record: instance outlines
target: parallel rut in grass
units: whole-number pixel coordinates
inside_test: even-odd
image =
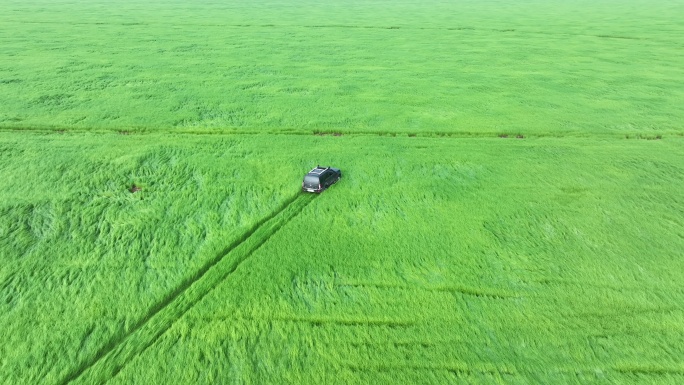
[[[234,272],[243,262],[281,228],[300,213],[316,196],[299,193],[287,201],[279,208],[256,224],[246,233],[218,254],[161,301],[150,309],[130,331],[123,335],[115,336],[92,357],[82,362],[62,379],[58,384],[80,383],[89,384],[104,383],[114,376],[133,358],[141,353],[150,346],[190,309],[215,288],[217,284]]]

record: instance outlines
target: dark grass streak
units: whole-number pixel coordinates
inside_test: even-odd
[[[519,295],[498,290],[486,288],[477,288],[462,286],[447,285],[439,286],[428,286],[412,285],[378,282],[351,282],[347,283],[340,283],[339,286],[343,286],[367,288],[398,290],[422,290],[432,292],[444,292],[482,298],[497,299],[517,299],[521,297]]]
[[[441,286],[430,289],[436,291],[440,291],[453,293],[457,293],[462,295],[478,297],[478,298],[501,299],[516,299],[520,298],[519,296],[503,292],[495,291],[487,289],[474,288],[458,286]]]
[[[272,236],[297,215],[314,199],[315,195],[305,195],[298,193],[284,203],[272,213],[258,222],[248,231],[224,249],[148,311],[129,331],[122,335],[115,335],[90,358],[68,373],[58,384],[64,385],[80,379],[84,383],[104,383],[118,374],[129,361],[155,343],[174,323],[208,294],[223,280],[231,274]]]
[[[368,371],[375,372],[382,371],[413,370],[422,370],[434,372],[435,371],[446,371],[457,377],[476,374],[505,375],[519,375],[516,371],[511,368],[502,367],[498,367],[488,364],[477,367],[472,367],[464,363],[458,362],[442,364],[429,365],[425,365],[406,363],[378,363],[368,362],[363,364],[348,363],[350,364],[343,365],[353,371]]]
[[[307,317],[287,316],[273,318],[274,321],[292,322],[299,323],[307,323],[313,326],[322,326],[326,325],[341,326],[348,326],[367,327],[374,326],[378,327],[401,328],[406,328],[415,325],[416,321],[407,320],[387,319],[361,318],[356,318],[352,317],[348,318],[320,317]]]
[[[646,375],[649,376],[660,376],[669,375],[684,376],[684,367],[673,367],[653,366],[649,366],[641,364],[636,364],[634,365],[622,365],[614,367],[614,370],[621,373],[642,376]]]
[[[373,318],[360,316],[339,317],[325,316],[304,316],[288,315],[268,317],[230,316],[210,316],[193,316],[191,320],[205,322],[243,322],[284,323],[307,324],[313,327],[329,326],[332,327],[364,327],[362,328],[374,327],[394,329],[406,329],[415,326],[418,322],[414,320]]]
[[[646,135],[642,134],[628,134],[619,131],[583,133],[570,131],[566,132],[538,132],[527,134],[509,134],[498,132],[457,131],[451,132],[438,131],[402,132],[374,131],[357,131],[349,130],[341,131],[309,130],[295,131],[286,129],[280,130],[201,131],[177,129],[159,129],[149,130],[144,127],[132,127],[125,129],[71,128],[65,127],[35,127],[3,126],[0,122],[0,133],[7,132],[17,133],[15,132],[42,134],[84,134],[97,135],[116,134],[125,136],[132,135],[154,135],[159,134],[205,136],[255,136],[267,135],[290,136],[329,136],[333,137],[354,136],[377,136],[391,138],[403,138],[460,139],[476,139],[491,138],[517,140],[547,138],[561,139],[565,138],[580,139],[603,139],[644,140],[664,139],[667,137],[684,136],[683,132],[665,132],[661,134]]]
[[[95,21],[91,22],[70,22],[69,25],[97,25],[124,26],[128,27],[135,26],[167,25],[193,27],[239,28],[295,28],[318,29],[322,28],[339,29],[373,29],[396,30],[425,30],[448,31],[480,31],[487,32],[532,34],[554,36],[571,36],[616,39],[649,41],[663,43],[670,43],[672,42],[644,37],[629,36],[605,34],[593,34],[553,32],[515,29],[509,28],[480,28],[468,26],[446,27],[425,27],[381,25],[326,24],[299,25],[293,24],[235,24],[213,23],[175,23],[153,22],[106,22]],[[67,24],[66,22],[56,21],[25,21],[13,20],[12,23],[25,24]]]

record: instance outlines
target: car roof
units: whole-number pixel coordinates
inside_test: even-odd
[[[322,174],[322,173],[330,168],[331,167],[320,167],[320,166],[311,170],[308,174],[309,175],[314,175],[318,176]]]

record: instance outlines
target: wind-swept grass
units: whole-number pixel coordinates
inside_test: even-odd
[[[2,220],[0,224],[2,259],[2,377],[13,383],[85,381],[92,377],[126,383],[221,381],[338,383],[471,381],[476,382],[627,382],[680,382],[681,289],[682,203],[677,192],[682,188],[684,156],[679,140],[503,139],[438,139],[430,138],[275,136],[39,135],[2,133]],[[315,163],[338,165],[344,172],[343,180],[321,196],[254,250],[225,280],[171,320],[170,329],[144,343],[156,326],[142,318],[161,303],[159,314],[166,314],[164,299],[250,227],[297,193],[302,173]],[[113,341],[121,355],[112,372],[98,371],[100,356]],[[80,371],[79,366],[90,362],[94,371]],[[133,194],[128,189],[132,182],[143,188]]]
[[[240,139],[213,139],[196,142],[191,136],[183,139],[187,146],[178,146],[178,139],[134,137],[114,134],[102,136],[58,134],[35,136],[4,134],[0,140],[2,191],[0,195],[0,288],[2,292],[0,323],[2,330],[0,377],[14,383],[56,379],[73,368],[73,364],[88,360],[108,343],[127,333],[155,306],[195,274],[259,220],[298,192],[299,166],[267,161],[272,155],[262,156],[269,147],[243,147]],[[263,168],[262,162],[274,164]]]
[[[679,141],[495,140],[450,140],[409,138],[329,138],[313,153],[347,170],[343,181],[325,193],[253,255],[235,273],[172,327],[158,342],[120,372],[113,383],[160,382],[175,380],[187,383],[240,379],[244,383],[577,383],[678,383],[683,379],[678,359],[682,354],[682,264],[684,201],[679,199],[684,161]]]
[[[47,129],[232,132],[333,132],[454,133],[464,135],[655,135],[680,134],[684,100],[681,45],[683,6],[676,1],[572,1],[565,3],[526,0],[513,3],[503,1],[415,2],[373,1],[328,1],[324,2],[256,1],[231,3],[170,1],[62,2],[34,1],[5,1],[0,6],[0,129]]]
[[[684,150],[684,84],[682,46],[684,7],[679,1],[457,1],[255,1],[245,2],[5,0],[0,8],[0,384],[290,383],[389,384],[406,383],[599,383],[684,383],[683,351]],[[316,164],[341,167],[344,179],[321,196],[301,195],[299,188],[303,174]]]

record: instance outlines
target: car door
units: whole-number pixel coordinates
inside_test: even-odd
[[[327,172],[326,181],[328,187],[332,185],[335,178],[335,174],[332,170],[328,170]]]
[[[323,188],[327,188],[328,187],[329,173],[328,171],[324,171],[320,176],[321,184]]]

